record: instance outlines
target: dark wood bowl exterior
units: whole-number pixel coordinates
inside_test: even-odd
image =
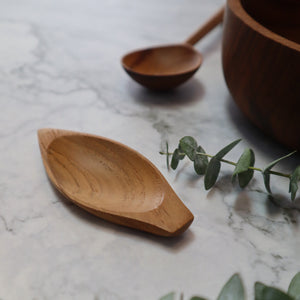
[[[300,45],[281,36],[262,26],[246,13],[239,0],[228,0],[225,12],[222,52],[223,73],[227,84],[232,96],[240,109],[247,117],[251,121],[263,131],[288,147],[300,150]]]

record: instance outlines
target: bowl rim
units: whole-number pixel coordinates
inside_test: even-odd
[[[246,11],[241,2],[241,0],[227,0],[227,5],[237,17],[249,27],[256,32],[269,39],[284,46],[300,52],[300,44],[296,42],[292,41],[285,37],[274,32],[261,24],[257,21]]]

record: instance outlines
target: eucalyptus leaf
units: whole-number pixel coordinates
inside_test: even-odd
[[[288,294],[293,297],[297,300],[300,299],[300,272],[298,272],[293,278],[289,286],[288,290]]]
[[[241,280],[238,274],[234,274],[224,286],[221,291],[217,299],[218,300],[244,300],[245,298],[244,288]]]
[[[264,183],[267,190],[271,195],[272,191],[271,193],[270,182],[270,172],[273,167],[279,162],[284,159],[287,158],[295,153],[297,151],[294,151],[282,157],[277,159],[272,162],[268,164],[262,172],[264,180]]]
[[[270,175],[269,171],[266,171],[262,172],[262,173],[264,181],[264,184],[267,191],[271,194],[272,192],[271,193],[270,182]]]
[[[249,167],[253,167],[255,162],[255,157],[254,153],[252,149],[246,148],[241,156],[238,161],[235,169],[233,175],[233,179],[238,175],[239,184],[241,188],[243,188],[248,185],[248,184],[251,180],[254,174],[254,170],[250,169],[249,168]]]
[[[215,183],[218,177],[220,171],[221,165],[220,161],[215,157],[213,157],[209,162],[207,167],[204,179],[204,185],[206,190],[210,189]]]
[[[297,191],[298,189],[298,181],[300,181],[300,166],[298,166],[294,171],[291,176],[290,179],[289,191],[291,194],[291,199],[294,200],[295,200]]]
[[[233,174],[236,175],[241,173],[247,171],[249,167],[254,165],[255,157],[254,158],[254,153],[252,149],[246,148],[241,156],[238,161],[234,171]]]
[[[166,143],[166,154],[167,152],[166,158],[167,168],[169,171],[170,167],[169,154],[169,146],[167,141]]]
[[[194,161],[196,155],[197,143],[195,139],[193,137],[189,136],[184,136],[179,142],[179,149],[188,156],[190,160]]]
[[[276,288],[270,287],[258,282],[256,282],[255,285],[255,300],[296,300],[287,294]]]
[[[241,140],[242,139],[238,139],[226,146],[218,152],[215,156],[216,158],[220,160],[221,159],[236,146]]]
[[[205,174],[207,167],[208,163],[208,159],[207,156],[199,154],[198,153],[205,153],[204,149],[200,146],[199,145],[196,151],[197,151],[197,153],[194,160],[194,168],[195,172],[199,175],[201,175]]]
[[[159,300],[175,300],[175,293],[173,292],[170,293],[160,298]]]
[[[194,297],[190,298],[190,300],[205,300],[207,299],[200,297],[196,296],[192,296]]]
[[[178,165],[180,160],[182,160],[185,156],[184,154],[180,153],[180,151],[177,147],[173,153],[171,163],[171,168],[175,170],[176,169]]]
[[[254,173],[254,170],[249,169],[248,171],[241,173],[238,175],[239,186],[242,188],[246,187],[249,183],[253,177]]]
[[[268,172],[269,171],[279,162],[284,159],[289,157],[295,153],[297,151],[294,151],[282,157],[277,159],[270,163],[265,167],[264,172]]]

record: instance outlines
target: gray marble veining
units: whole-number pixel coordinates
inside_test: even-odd
[[[132,81],[121,68],[120,57],[130,50],[155,44],[181,42],[221,5],[222,1],[184,1],[92,0],[82,1],[76,0],[44,1],[30,0],[25,2],[2,1],[0,13],[0,101],[1,105],[0,148],[0,296],[1,300],[22,299],[155,299],[171,291],[183,292],[187,296],[198,294],[214,300],[221,287],[233,273],[240,272],[250,299],[255,279],[286,289],[289,281],[300,268],[300,220],[298,209],[280,208],[270,202],[264,192],[261,175],[257,174],[249,187],[242,191],[230,182],[230,167],[224,167],[217,185],[208,192],[203,189],[203,178],[194,176],[192,166],[187,162],[182,162],[177,172],[167,171],[164,158],[158,154],[167,139],[172,149],[183,135],[194,135],[208,153],[216,153],[221,147],[240,136],[244,141],[227,156],[235,161],[244,147],[252,147],[257,155],[257,165],[262,166],[288,151],[264,136],[244,119],[232,101],[223,78],[221,64],[221,46],[222,28],[218,28],[196,46],[204,55],[204,63],[193,79],[175,91],[163,94],[147,91]],[[131,146],[149,158],[161,171],[183,201],[195,215],[195,221],[185,235],[172,239],[159,238],[104,222],[74,206],[53,189],[44,171],[37,143],[36,130],[43,127],[51,127],[81,131],[109,137]],[[282,178],[272,178],[272,186],[279,198],[287,199],[288,183]],[[299,155],[280,165],[280,169],[289,171],[300,162]],[[295,205],[300,207],[298,198]]]

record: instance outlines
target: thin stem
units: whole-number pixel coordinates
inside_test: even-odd
[[[283,177],[290,178],[290,174],[287,174],[275,171],[270,170],[269,173],[275,175]],[[220,161],[231,165],[235,166],[238,164],[236,163],[228,160],[222,159],[220,159]],[[197,152],[195,153],[204,156],[206,156],[210,158],[212,158],[215,156],[200,152]],[[255,171],[258,171],[262,173],[263,171],[262,169],[254,167],[251,167],[247,168]],[[162,152],[161,150],[160,154],[170,156],[168,155],[173,155],[173,153],[166,152]],[[180,154],[185,155],[184,153],[180,153]]]
[[[272,170],[268,172],[270,172],[270,174],[271,174],[284,177],[289,178],[291,178],[291,175],[289,174],[287,174],[279,172],[273,171]]]

